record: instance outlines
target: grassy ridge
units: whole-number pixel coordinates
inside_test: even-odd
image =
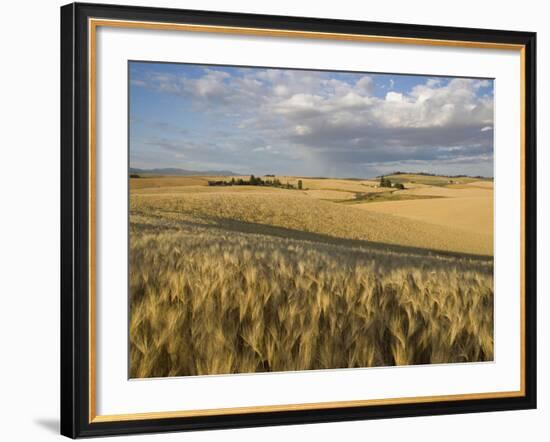
[[[392,183],[412,183],[436,186],[446,186],[450,184],[466,184],[474,182],[483,181],[491,182],[492,180],[488,178],[463,176],[456,176],[452,177],[441,175],[436,175],[405,173],[386,175],[385,177],[391,180]]]

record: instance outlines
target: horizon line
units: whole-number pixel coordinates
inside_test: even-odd
[[[253,175],[258,177],[275,176],[285,176],[301,178],[308,178],[312,179],[317,178],[348,179],[377,179],[388,176],[397,175],[413,175],[438,176],[452,178],[461,178],[459,177],[471,178],[490,179],[494,180],[494,176],[462,174],[463,173],[449,175],[441,173],[405,171],[392,171],[392,172],[369,177],[363,176],[341,176],[319,175],[301,175],[270,173],[263,174],[235,172],[231,170],[214,170],[216,169],[203,170],[187,169],[179,167],[158,167],[146,168],[131,166],[129,166],[128,170],[129,174],[131,169],[136,169],[147,173],[147,172],[167,170],[176,170],[192,172],[186,176],[201,176],[201,174],[216,172],[228,172],[236,176],[249,176]]]

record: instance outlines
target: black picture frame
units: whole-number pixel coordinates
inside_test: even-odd
[[[72,438],[124,434],[246,427],[449,414],[536,408],[536,116],[536,33],[524,32],[323,19],[142,7],[74,3],[61,7],[61,434]],[[110,19],[170,23],[180,23],[262,29],[275,29],[321,33],[334,33],[519,45],[524,47],[525,116],[524,139],[524,241],[525,245],[524,262],[524,396],[331,408],[204,416],[94,422],[90,420],[90,402],[89,347],[90,343],[89,270],[90,247],[88,233],[90,223],[89,202],[90,197],[88,141],[90,136],[89,128],[88,71],[89,67],[88,18]]]

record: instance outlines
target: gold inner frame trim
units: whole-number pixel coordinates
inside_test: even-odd
[[[89,423],[108,422],[240,414],[356,407],[451,401],[508,398],[525,396],[525,225],[525,98],[525,46],[518,44],[431,39],[303,31],[171,23],[147,22],[89,18],[88,22],[89,50],[88,58],[89,116],[89,271]],[[518,51],[520,55],[520,162],[521,174],[520,191],[521,197],[520,262],[520,390],[514,391],[392,398],[293,404],[252,406],[228,408],[187,410],[121,414],[103,415],[96,415],[96,286],[95,282],[96,268],[96,88],[96,40],[97,30],[99,26],[106,27],[178,31],[275,37],[283,37],[413,45],[505,50]]]

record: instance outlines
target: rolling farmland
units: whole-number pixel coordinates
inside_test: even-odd
[[[130,179],[130,377],[154,377],[480,361],[493,359],[493,181],[403,174],[392,178],[406,186],[403,190],[382,188],[376,180],[276,177],[293,188],[258,186],[211,186],[208,181],[223,181],[240,177],[150,176]]]

